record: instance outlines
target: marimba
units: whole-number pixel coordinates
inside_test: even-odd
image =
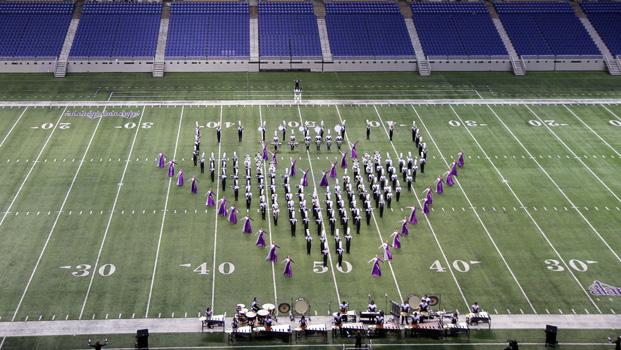
[[[333,336],[336,336],[338,330],[340,330],[340,335],[345,336],[349,334],[354,333],[361,331],[366,334],[368,331],[368,325],[366,325],[362,323],[343,323],[341,327],[340,328],[334,327],[332,328],[333,334]]]
[[[391,333],[394,334],[400,335],[401,333],[401,328],[399,324],[388,322],[389,323],[385,323],[380,326],[376,325],[372,326],[369,327],[369,331],[371,336],[384,336]]]
[[[428,337],[436,338],[440,338],[444,335],[444,330],[441,325],[440,321],[436,321],[432,322],[415,324],[410,328],[406,328],[406,335]]]
[[[296,339],[300,339],[303,336],[311,336],[316,335],[325,336],[326,342],[327,340],[327,328],[325,324],[312,324],[310,325],[306,325],[308,326],[304,329],[298,327],[294,331],[296,335]]]
[[[455,336],[460,334],[461,333],[465,333],[469,338],[469,327],[467,323],[465,322],[459,322],[461,323],[452,324],[454,323],[449,323],[444,325],[445,335],[451,336]]]
[[[486,312],[480,312],[478,313],[471,313],[466,316],[466,321],[468,325],[471,325],[481,323],[487,323],[488,325],[488,329],[491,329],[491,316]]]
[[[364,312],[360,312],[360,322],[368,324],[375,324],[375,321],[376,317],[381,313],[377,312],[366,312],[362,311]]]
[[[214,326],[222,327],[224,330],[225,326],[225,318],[226,314],[222,315],[214,315],[209,318],[203,316],[198,319],[201,321],[201,332],[203,331],[205,327],[210,328]]]

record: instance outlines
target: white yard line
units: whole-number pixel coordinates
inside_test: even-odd
[[[583,160],[558,136],[539,116],[538,114],[531,109],[528,105],[524,105],[529,111],[532,115],[536,117],[547,130],[572,154],[595,179],[619,202],[621,202],[621,198],[608,187],[602,179],[593,172],[589,166],[585,164]]]
[[[0,147],[2,147],[16,126],[22,118],[24,114],[25,114],[29,107],[26,107],[19,116],[5,136],[0,143]]]
[[[167,213],[169,196],[173,177],[169,177],[169,181],[165,198],[164,208],[162,217],[159,235],[156,252],[151,279],[148,297],[145,314],[145,318],[147,318],[149,312],[155,278],[159,256],[164,227]],[[172,160],[176,159],[177,150],[178,146],[180,133],[182,125],[184,112],[184,107],[182,106],[179,123],[175,144]]]
[[[337,300],[340,305],[341,301],[339,290],[337,283],[336,278],[334,271],[334,265],[332,261],[330,247],[327,238],[325,243],[327,251],[329,251],[328,256],[330,263],[330,270],[332,275],[337,297]],[[308,150],[306,151],[309,163],[311,173],[311,177],[313,182],[314,190],[319,197],[319,193],[314,174],[310,153]],[[300,121],[300,125],[304,125],[304,123],[301,112],[300,106],[298,104],[297,108],[298,114]],[[322,216],[321,207],[320,207],[320,216]]]
[[[139,131],[141,128],[137,126],[130,148],[125,164],[120,181],[118,185],[117,190],[110,213],[104,232],[95,263],[92,271],[97,271],[98,266],[101,256],[111,224],[112,220],[120,193],[123,186],[123,182],[132,156],[133,150]],[[91,273],[91,278],[90,278],[88,287],[83,301],[78,319],[82,319],[83,313],[88,300],[94,279],[96,273]],[[140,125],[145,111],[145,107],[143,107],[138,123]]]
[[[403,302],[404,300],[392,265],[392,261],[387,261],[388,265],[389,265],[395,286],[399,295],[399,301]],[[378,236],[380,240],[380,244],[384,243],[384,239],[382,236],[381,231],[373,211],[371,211],[372,216],[377,232]],[[345,135],[346,141],[351,151],[352,145],[349,138],[346,130]],[[342,125],[343,121],[338,105],[335,105],[338,116]],[[362,183],[364,180],[364,178],[361,178]]]
[[[40,150],[36,158],[21,184],[3,215],[0,221],[0,226],[3,224],[6,218],[20,193],[37,163],[45,149],[55,132],[67,108],[66,106],[61,113],[53,128],[47,138]],[[0,350],[5,342],[5,337],[4,336],[0,343]],[[17,312],[17,310],[13,316],[13,321]]]
[[[267,209],[266,207],[269,235],[270,245],[272,241],[271,214],[270,216],[271,204],[271,196],[267,196]],[[277,305],[277,292],[275,272],[275,267],[272,261],[272,276],[273,280],[274,300],[274,305]],[[266,161],[262,160],[263,168],[263,174],[267,174]],[[260,124],[263,125],[263,121],[261,105],[260,107],[259,105]]]
[[[455,179],[457,184],[468,203],[473,209],[473,211],[478,220],[495,249],[501,259],[524,297],[535,314],[538,313],[537,312],[529,298],[508,263],[505,257],[497,245],[489,230],[481,218],[477,210],[466,193],[457,176]],[[434,145],[443,161],[448,169],[449,164],[429,130],[414,106],[411,106],[421,124],[425,129],[430,139]]]
[[[616,118],[614,119],[621,121],[621,117],[611,110],[606,106],[603,104],[601,104],[601,108],[602,107],[609,113],[613,116]]]
[[[429,216],[422,214],[425,219],[437,245],[444,259],[446,265],[465,304],[466,309],[469,310],[470,306],[458,281],[451,265],[438,238],[428,217]],[[388,136],[388,131],[380,114],[376,106],[374,104],[373,107],[378,117],[387,136]],[[413,191],[419,208],[423,207],[422,203],[416,191]],[[389,141],[396,156],[398,156],[398,152],[393,142],[389,140]]]
[[[538,166],[540,169],[568,202],[576,211],[593,232],[608,249],[617,260],[621,263],[621,258],[618,254],[609,244],[585,216],[582,212],[561,188],[558,184],[551,176],[532,155],[528,149],[523,144],[511,130],[507,125],[495,112],[490,106],[487,107],[493,112],[496,117],[511,134],[519,143],[522,147]],[[590,169],[574,152],[566,146],[569,151],[590,171]],[[527,105],[526,107],[534,115],[541,120]],[[545,124],[543,120],[541,124]],[[554,136],[558,138],[555,133]]]
[[[465,129],[486,157],[488,161],[492,166],[501,179],[501,182],[505,184],[521,207],[525,212],[542,236],[559,259],[563,264],[565,268],[571,275],[576,282],[580,287],[589,300],[601,314],[601,311],[591,296],[578,279],[571,268],[568,265],[565,260],[549,239],[547,235],[539,225],[523,202],[517,195],[510,184],[491,159],[478,141],[466,126]],[[490,110],[505,127],[513,137],[527,153],[536,163],[542,171],[547,174],[537,161],[517,137],[504,123],[495,111],[489,105],[488,107]],[[460,116],[454,110],[452,106],[451,107],[455,114],[460,120],[463,123]]]
[[[621,153],[620,153],[606,141],[594,130],[585,122],[573,111],[566,105],[562,106],[566,109],[577,119],[586,127],[610,149],[619,157],[621,157]]]
[[[23,301],[29,289],[31,283],[40,263],[56,227],[60,217],[64,210],[66,204],[80,171],[92,144],[92,142],[97,132],[102,119],[103,118],[99,118],[80,161],[78,167],[73,176],[72,181],[65,195],[48,235],[29,278],[25,288],[22,294],[12,317],[11,321],[15,321],[15,320],[20,309]],[[103,111],[105,112],[105,107]]]
[[[216,268],[217,242],[218,222],[219,190],[221,186],[219,182],[220,177],[221,173],[221,147],[222,143],[220,141],[218,144],[218,159],[216,167],[216,174],[215,178],[216,184],[216,201],[215,212],[214,245],[213,250],[212,273],[212,279],[211,302],[211,308],[215,313],[215,287],[216,275],[215,270]],[[222,125],[223,119],[223,106],[220,106],[220,116],[219,125]]]
[[[63,116],[67,108],[66,106],[61,113],[50,133],[46,139],[38,154],[36,158],[32,163],[32,165],[23,180],[16,193],[15,193],[4,214],[0,220],[0,225],[1,227],[6,218],[22,190],[24,186],[38,162],[41,156],[45,150],[47,145],[51,139],[58,127],[59,123]]]

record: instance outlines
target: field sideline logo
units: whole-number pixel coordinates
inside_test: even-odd
[[[66,112],[63,116],[70,117],[81,117],[91,119],[107,118],[111,118],[118,117],[126,119],[132,119],[140,116],[141,112],[131,111],[107,111],[103,112],[99,111],[73,111],[71,112]]]
[[[599,296],[621,296],[621,287],[615,287],[611,285],[604,283],[598,280],[596,280],[589,286],[589,290],[592,295]]]

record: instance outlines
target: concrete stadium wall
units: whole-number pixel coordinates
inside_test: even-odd
[[[133,60],[114,60],[70,60],[67,65],[67,72],[72,73],[108,72],[114,73],[147,72],[153,72],[153,61]]]
[[[165,60],[165,72],[255,72],[259,70],[259,65],[256,63],[252,63],[247,60]]]
[[[256,62],[251,62],[247,60],[165,60],[165,72],[243,72],[305,70],[317,72],[417,71],[416,60],[358,59],[338,59],[331,62],[323,62],[319,60],[310,60],[294,61],[273,59]],[[148,60],[134,60],[69,60],[67,67],[67,73],[110,72],[122,73],[135,72],[143,72],[150,73],[153,69],[153,62]],[[603,59],[596,58],[586,59],[575,59],[529,58],[524,60],[527,71],[602,71],[606,69]],[[431,71],[512,71],[510,60],[473,60],[429,59]],[[20,60],[10,61],[0,61],[0,73],[53,73],[56,64],[54,60]]]
[[[512,71],[510,60],[493,60],[489,59],[473,60],[435,59],[428,60],[433,75],[433,71]]]
[[[330,63],[323,63],[323,72],[353,72],[376,71],[416,71],[417,67],[416,60],[413,59],[409,60],[401,60],[379,59],[370,60],[356,59],[337,59]]]
[[[20,60],[18,61],[0,61],[0,73],[53,73],[55,68],[55,60]]]
[[[606,69],[603,59],[564,60],[544,59],[526,59],[524,60],[527,71],[602,71]]]
[[[323,63],[321,59],[315,60],[308,60],[290,61],[287,59],[266,59],[264,60],[260,60],[259,65],[259,71],[272,71],[295,70],[309,70],[313,72],[323,72]]]

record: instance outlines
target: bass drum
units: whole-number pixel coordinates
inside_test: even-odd
[[[284,314],[288,314],[291,309],[291,308],[290,304],[286,303],[281,303],[280,305],[279,303],[278,309],[279,313]]]
[[[294,304],[294,309],[295,313],[301,315],[305,315],[308,313],[310,309],[310,305],[305,299],[300,297],[301,298],[296,299],[296,300]]]

